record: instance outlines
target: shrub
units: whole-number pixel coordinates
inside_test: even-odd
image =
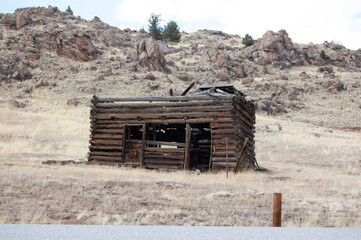
[[[242,41],[242,45],[243,44],[246,46],[250,46],[254,44],[254,40],[251,35],[247,34],[246,34]]]
[[[176,22],[174,21],[170,21],[164,28],[163,35],[163,39],[167,39],[174,42],[179,42],[181,37],[181,35],[179,31],[179,28]]]
[[[148,20],[149,23],[148,28],[149,33],[154,39],[161,40],[163,38],[162,33],[162,29],[159,25],[160,21],[161,21],[160,17],[160,13],[159,15],[152,13],[150,18]]]
[[[73,14],[73,12],[71,8],[70,7],[69,5],[68,8],[67,7],[66,12],[69,12],[72,16]]]
[[[320,54],[320,57],[325,60],[327,58],[326,54],[324,50],[322,50]]]

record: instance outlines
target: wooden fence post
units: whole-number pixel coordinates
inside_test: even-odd
[[[274,193],[273,196],[273,227],[281,227],[281,223],[282,205],[282,193]]]

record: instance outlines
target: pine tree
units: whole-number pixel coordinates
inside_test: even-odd
[[[246,46],[250,46],[254,44],[254,41],[251,35],[247,34],[246,34],[242,41],[242,45],[243,44]]]
[[[71,8],[70,7],[69,5],[68,8],[67,7],[66,12],[69,12],[72,16],[73,14],[73,12]]]
[[[174,21],[170,21],[164,28],[163,35],[163,39],[167,39],[174,42],[179,42],[181,37],[181,35],[179,31],[179,28],[176,22]]]
[[[162,40],[163,36],[162,35],[162,29],[159,25],[160,21],[161,21],[160,16],[160,14],[156,14],[152,13],[150,18],[148,20],[149,23],[148,28],[149,33],[153,38],[158,40]]]

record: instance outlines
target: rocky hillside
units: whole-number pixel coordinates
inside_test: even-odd
[[[267,114],[288,116],[291,112],[293,117],[302,121],[312,121],[320,125],[356,127],[357,123],[350,120],[344,120],[343,124],[339,125],[339,120],[319,120],[320,114],[328,119],[335,114],[334,109],[349,111],[349,119],[359,118],[361,105],[360,93],[361,89],[361,49],[354,51],[348,49],[337,43],[310,44],[306,45],[293,43],[285,30],[267,32],[250,47],[243,46],[241,36],[227,34],[220,31],[203,30],[193,33],[183,33],[180,43],[152,40],[146,32],[127,29],[122,30],[104,23],[97,17],[89,21],[74,16],[55,7],[37,8],[18,9],[12,14],[0,14],[1,21],[0,44],[0,86],[3,100],[10,99],[23,103],[14,106],[32,106],[32,98],[38,96],[54,96],[53,102],[60,96],[67,100],[68,105],[86,104],[87,99],[93,94],[106,95],[164,95],[169,88],[175,88],[175,93],[182,91],[192,80],[199,84],[210,83],[232,83],[257,103],[258,110]],[[321,51],[325,51],[325,56],[321,57]],[[318,118],[313,120],[316,111]]]

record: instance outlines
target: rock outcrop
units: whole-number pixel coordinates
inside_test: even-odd
[[[138,64],[140,65],[147,68],[152,71],[163,71],[165,66],[165,60],[163,52],[160,49],[158,45],[152,38],[147,38],[149,39],[143,39],[139,41],[136,45],[137,53],[136,59],[135,60],[140,63]]]

